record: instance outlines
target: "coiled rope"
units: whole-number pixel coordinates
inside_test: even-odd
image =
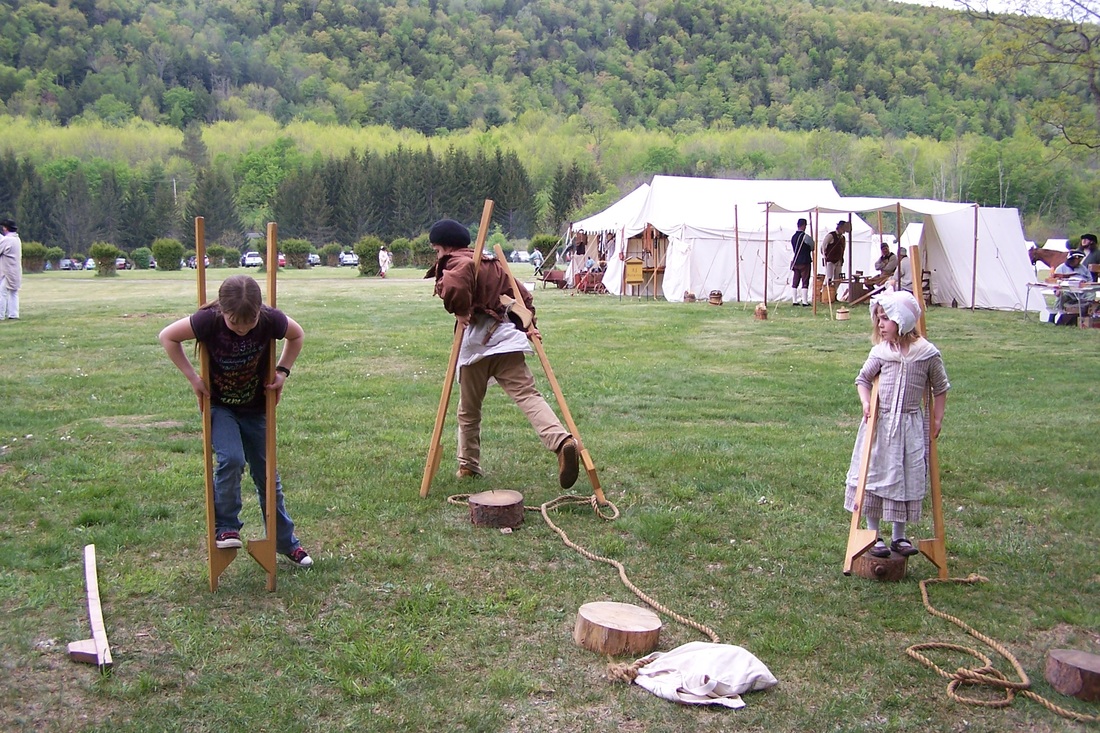
[[[712,629],[687,617],[681,615],[664,606],[637,587],[628,577],[624,565],[619,561],[596,554],[573,542],[564,531],[551,520],[549,512],[562,506],[577,505],[590,505],[598,517],[606,521],[613,521],[620,516],[619,509],[609,500],[606,506],[610,508],[610,513],[605,513],[604,508],[599,505],[596,496],[562,495],[537,507],[524,505],[524,511],[539,512],[548,526],[559,535],[565,544],[586,558],[614,566],[618,571],[619,576],[624,585],[640,599],[655,610],[673,619],[679,623],[699,631],[715,643],[719,643],[720,638]],[[448,503],[459,505],[467,503],[471,494],[457,494],[448,497]]]
[[[919,582],[923,605],[930,614],[955,624],[972,636],[991,647],[1009,662],[1020,681],[1012,681],[1002,672],[994,668],[990,658],[974,649],[956,644],[933,642],[912,645],[906,649],[906,654],[950,681],[947,687],[947,696],[960,703],[986,707],[1001,708],[1010,706],[1017,694],[1033,700],[1057,715],[1078,722],[1100,722],[1100,716],[1086,715],[1059,706],[1030,690],[1031,682],[1016,657],[1002,644],[978,631],[960,619],[934,608],[929,599],[927,584],[942,582],[972,584],[989,581],[976,573],[964,578],[927,578]],[[975,668],[960,667],[952,674],[941,668],[921,652],[932,649],[943,649],[970,655],[982,661],[982,666]],[[961,686],[981,686],[1003,690],[1006,697],[992,700],[962,696],[958,693]]]

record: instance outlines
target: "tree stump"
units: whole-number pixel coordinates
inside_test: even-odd
[[[1045,674],[1045,678],[1057,692],[1085,701],[1100,701],[1100,655],[1076,650],[1056,649],[1048,652]]]
[[[468,500],[470,511],[471,522],[475,525],[496,528],[506,527],[513,529],[522,524],[524,517],[523,495],[517,491],[509,490],[491,490],[471,495]]]
[[[900,581],[905,577],[907,566],[907,557],[894,552],[887,558],[880,558],[872,556],[869,552],[865,552],[855,558],[852,564],[852,571],[855,575],[867,579],[885,581]]]
[[[594,602],[585,604],[579,609],[573,635],[577,644],[591,651],[612,656],[627,655],[634,657],[643,656],[651,652],[657,647],[662,624],[658,616],[650,610],[629,604],[613,602]]]

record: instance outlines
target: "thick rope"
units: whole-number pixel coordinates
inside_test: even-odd
[[[569,505],[590,505],[599,517],[607,521],[613,521],[619,517],[619,509],[609,500],[606,506],[610,507],[611,513],[605,513],[594,495],[589,497],[577,495],[562,495],[537,507],[524,505],[524,511],[538,511],[548,526],[561,537],[566,545],[588,559],[612,565],[618,570],[619,576],[624,585],[640,599],[655,610],[668,616],[681,624],[699,631],[715,643],[719,643],[720,638],[712,629],[691,619],[674,612],[653,599],[631,582],[622,563],[616,560],[598,555],[573,542],[564,531],[555,524],[549,517],[550,510]],[[468,502],[470,494],[458,494],[448,497],[448,503],[461,505]]]
[[[931,583],[944,582],[971,584],[988,581],[983,576],[972,574],[966,578],[953,578],[947,579],[929,578],[919,581],[923,605],[933,615],[955,624],[996,651],[1009,662],[1020,681],[1013,681],[993,666],[990,658],[974,649],[949,643],[933,642],[914,645],[906,649],[906,654],[950,680],[947,689],[948,697],[960,703],[986,707],[1003,708],[1011,705],[1017,693],[1033,700],[1057,715],[1079,722],[1100,722],[1100,716],[1085,715],[1059,706],[1030,690],[1031,682],[1016,657],[1005,647],[995,640],[983,634],[956,617],[938,610],[930,603],[927,586]],[[960,667],[953,673],[946,672],[920,651],[931,649],[944,649],[970,655],[982,661],[982,666],[975,668]],[[957,691],[963,686],[981,686],[1004,690],[1005,698],[989,700],[962,696]]]

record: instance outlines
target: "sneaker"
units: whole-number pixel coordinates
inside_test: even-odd
[[[294,564],[299,567],[307,568],[313,566],[313,561],[307,552],[300,546],[290,553],[285,553],[285,556]]]
[[[577,444],[574,438],[568,437],[562,443],[557,452],[559,467],[559,485],[564,489],[569,489],[574,485],[578,477],[579,470]]]
[[[471,469],[464,466],[458,469],[456,473],[456,477],[460,479],[474,478],[478,478],[481,476]]]
[[[240,538],[239,532],[231,530],[225,530],[217,533],[215,539],[216,548],[223,549],[243,548],[243,544]]]

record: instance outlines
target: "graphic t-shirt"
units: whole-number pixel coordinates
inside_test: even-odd
[[[288,326],[287,316],[279,310],[263,305],[257,325],[244,336],[237,335],[226,325],[222,312],[217,308],[199,310],[190,317],[190,323],[198,341],[207,348],[210,358],[211,403],[251,412],[265,410],[264,388],[267,360],[272,340],[285,338]]]

